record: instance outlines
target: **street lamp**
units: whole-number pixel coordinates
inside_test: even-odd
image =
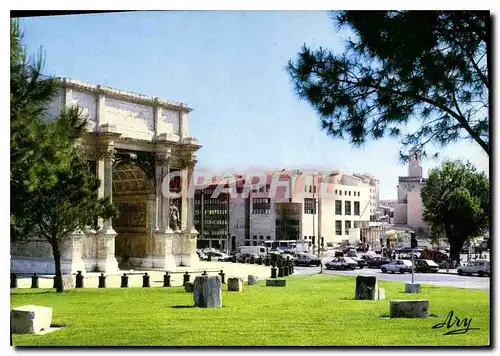
[[[316,214],[316,210],[318,206],[319,208],[319,200],[317,205],[315,194],[316,192],[316,178],[320,176],[317,172],[313,174],[313,202],[314,206],[313,211],[313,237],[316,238],[315,234]],[[320,274],[323,273],[323,267],[322,262],[320,256],[320,242],[321,236],[318,236],[316,241],[317,243],[317,255],[319,260],[320,258]],[[318,233],[320,229],[319,223],[320,225],[321,221],[318,220]]]

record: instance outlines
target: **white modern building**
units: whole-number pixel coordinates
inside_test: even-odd
[[[213,184],[226,185],[229,196],[211,196],[212,199],[229,200],[227,217],[220,217],[221,223],[228,219],[229,223],[227,239],[225,243],[217,242],[218,238],[203,242],[203,247],[227,246],[229,250],[235,250],[239,246],[247,246],[258,245],[271,240],[302,240],[308,242],[311,246],[335,244],[344,240],[359,241],[361,228],[367,226],[374,214],[378,200],[378,181],[370,176],[349,174],[339,171],[305,172],[298,170],[267,171],[262,177],[251,177],[238,176],[231,180],[213,180]],[[201,217],[195,219],[195,226],[198,231],[203,230]],[[206,184],[197,189],[207,189]],[[221,190],[216,188],[209,188],[213,191]]]

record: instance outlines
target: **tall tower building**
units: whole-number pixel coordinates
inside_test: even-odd
[[[423,173],[421,163],[421,152],[414,147],[409,152],[408,173],[408,177],[422,177]]]

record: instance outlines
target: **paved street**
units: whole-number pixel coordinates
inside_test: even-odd
[[[182,275],[187,269],[192,276],[190,281],[193,281],[195,275],[200,275],[203,270],[207,270],[210,275],[215,275],[223,268],[227,278],[234,276],[242,277],[245,281],[249,274],[253,274],[262,279],[270,278],[270,267],[248,264],[220,262],[202,262],[195,268],[178,267],[169,271],[171,274],[171,284],[174,286],[182,285]],[[419,283],[462,288],[490,290],[490,277],[482,277],[460,276],[456,274],[434,273],[415,273],[415,281]],[[352,271],[334,271],[323,269],[324,273],[351,276],[363,275],[364,276],[376,276],[381,280],[407,282],[411,282],[411,273],[401,274],[383,273],[378,269],[363,268]],[[139,287],[142,283],[142,275],[147,270],[138,270],[134,271],[123,271],[108,276],[106,282],[108,287],[120,287],[120,275],[125,272],[130,273],[129,286]],[[151,286],[161,286],[164,272],[156,270],[149,270],[147,271],[151,278]],[[98,284],[98,277],[100,273],[90,272],[85,274],[85,286],[95,288]],[[316,274],[320,272],[320,267],[295,267],[295,274]],[[52,276],[44,276],[40,278],[40,288],[51,288],[53,283]],[[31,284],[31,278],[28,276],[20,276],[18,283],[20,288],[29,288]]]
[[[418,283],[461,288],[488,290],[490,289],[490,277],[460,276],[456,274],[434,273],[415,273],[415,282]],[[326,270],[324,267],[323,273],[351,276],[355,276],[359,275],[366,276],[377,276],[378,279],[383,280],[392,281],[411,282],[411,274],[409,273],[401,274],[383,273],[378,269],[362,268],[364,269],[356,269],[353,271],[338,271]],[[296,267],[295,270],[297,274],[311,274],[318,273],[320,269],[319,267]]]

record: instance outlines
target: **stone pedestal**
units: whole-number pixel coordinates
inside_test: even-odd
[[[358,300],[377,300],[377,292],[378,286],[376,277],[372,276],[357,276],[356,280],[355,299]]]
[[[267,279],[266,282],[266,286],[274,286],[285,287],[286,285],[286,280],[284,279]]]
[[[197,267],[199,264],[199,258],[196,252],[196,248],[197,238],[198,233],[196,230],[186,229],[180,234],[179,239],[179,250],[174,249],[173,253],[174,253],[179,261],[178,265],[182,266],[193,267]]]
[[[420,293],[421,291],[421,289],[420,284],[410,283],[405,283],[405,293]]]
[[[35,333],[39,333],[40,331],[49,329],[52,321],[52,309],[53,308],[33,305],[27,305],[18,307],[11,310],[11,325],[12,333],[16,334]]]
[[[168,230],[162,233],[160,232],[155,232],[153,236],[153,246],[154,244],[153,252],[153,256],[151,256],[149,261],[144,261],[148,264],[151,264],[151,267],[158,268],[167,269],[171,269],[176,267],[173,252],[173,240],[176,234],[172,230]],[[146,256],[145,260],[148,258]]]
[[[377,292],[377,300],[384,300],[386,299],[385,294],[385,290],[383,288],[379,288]]]
[[[243,286],[243,279],[239,277],[234,277],[232,278],[228,278],[227,282],[228,290],[229,291],[242,292]]]
[[[82,257],[81,248],[82,250],[82,240],[86,235],[81,231],[76,231],[71,237],[64,241],[61,247],[61,269],[63,274],[70,274],[75,273],[79,270],[85,273],[86,271],[86,265]]]
[[[196,307],[205,308],[222,308],[222,286],[220,278],[217,276],[196,276],[193,287],[193,295],[194,303]]]
[[[257,276],[253,275],[248,275],[248,285],[253,285],[257,284],[258,278]]]
[[[390,300],[390,318],[428,318],[429,316],[428,310],[429,304],[427,300]]]
[[[112,228],[107,228],[109,229],[99,231],[96,236],[97,242],[97,270],[101,272],[110,273],[114,273],[119,272],[118,263],[115,257],[115,238],[117,234]]]

